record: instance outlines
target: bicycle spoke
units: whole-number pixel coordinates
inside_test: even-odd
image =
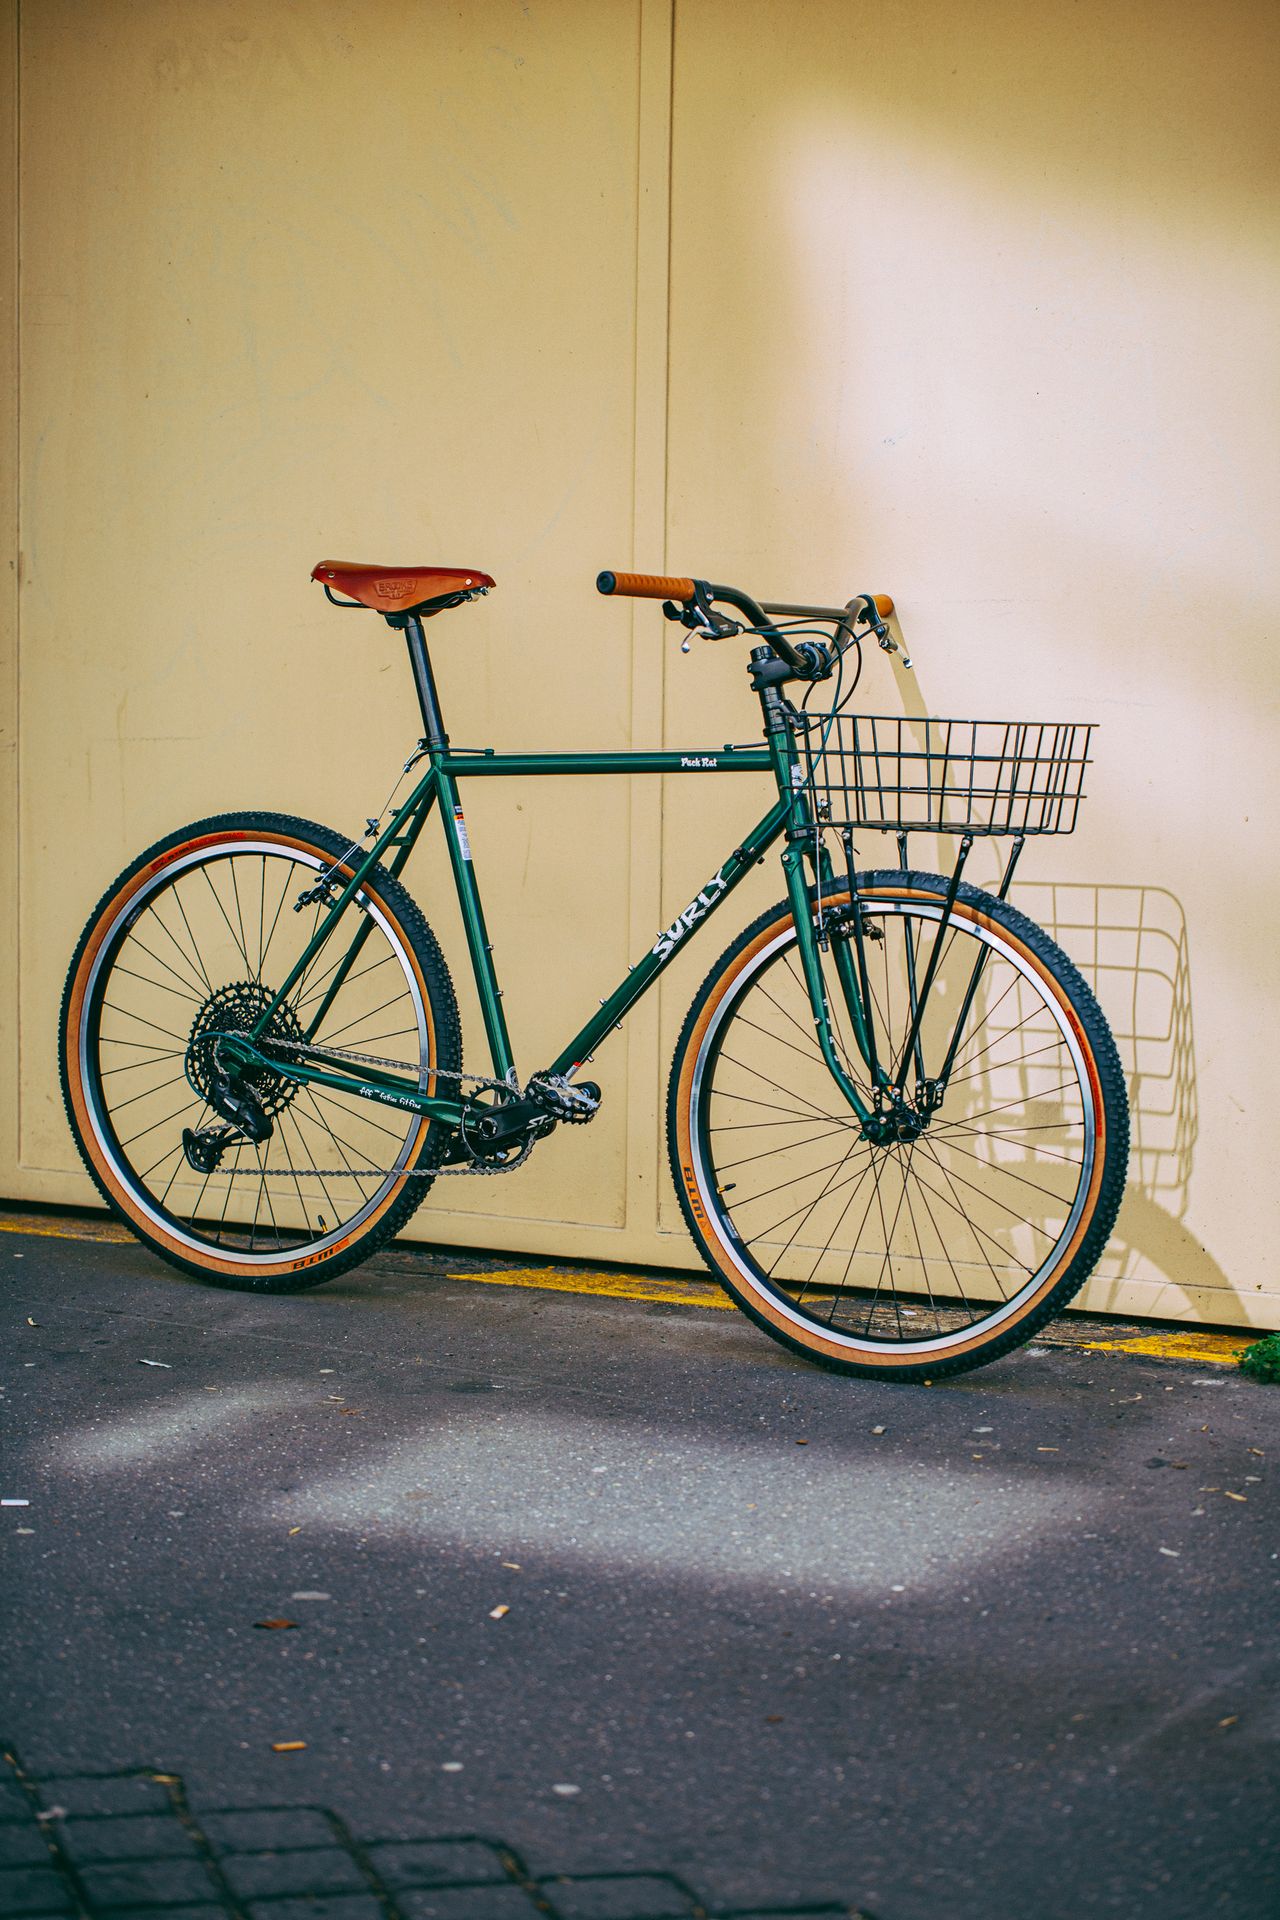
[[[764,1148],[759,1153],[747,1156],[740,1160],[720,1164],[719,1173],[724,1174],[765,1157],[772,1157],[776,1152],[776,1148]],[[788,1142],[788,1148],[794,1148],[832,1137],[837,1133],[847,1129],[836,1127],[825,1130],[821,1133],[808,1136],[804,1140]]]
[[[749,1068],[732,1056],[722,1053],[721,1058],[749,1073],[755,1078],[763,1081],[776,1091],[786,1094],[790,1093],[791,1097],[795,1099],[802,1098],[772,1078],[756,1069]],[[801,1105],[807,1107],[817,1118],[831,1119],[836,1117],[824,1113],[810,1102],[801,1099]]]
[[[154,920],[184,962],[201,981],[205,991],[213,991],[200,961],[198,943],[191,929],[176,885],[171,891],[171,897],[191,942],[190,955],[176,937],[161,914],[155,899],[148,904],[147,911],[148,917]]]
[[[276,990],[319,929],[323,904],[295,920],[289,902],[315,884],[316,867],[289,846],[274,852],[220,848],[163,878],[145,897],[108,960],[97,1000],[95,1081],[115,1161],[156,1211],[196,1246],[230,1249],[247,1262],[267,1262],[356,1221],[401,1177],[390,1170],[408,1151],[422,1123],[414,1112],[398,1128],[385,1107],[353,1093],[324,1091],[290,1079],[284,1043],[300,1036],[298,1007],[332,993],[328,1038],[405,1053],[407,1063],[427,1059],[428,1035],[418,1009],[413,962],[382,919],[360,918],[356,933],[367,947],[348,975],[340,972],[351,946],[312,955],[287,1001],[271,1010]],[[241,1070],[240,1081],[263,1105],[270,1132],[255,1146],[207,1102],[216,1036],[258,1023],[266,1063]],[[204,1170],[190,1162],[179,1136],[185,1129],[202,1138],[216,1163]]]
[[[260,958],[257,979],[261,979],[275,934],[290,882],[290,871],[286,865],[281,884],[281,890],[275,909],[270,930],[268,931],[264,944],[260,943]]]
[[[1066,1029],[1051,1002],[999,946],[983,940],[982,991],[968,998],[978,948],[972,923],[960,914],[943,928],[928,999],[917,1023],[925,1074],[956,1044],[953,1071],[940,1097],[927,1106],[928,1086],[916,1072],[896,1102],[875,1092],[854,1055],[848,1070],[876,1115],[879,1134],[832,1108],[830,1071],[805,1023],[812,1015],[794,940],[759,962],[757,979],[735,990],[716,1038],[701,1134],[713,1207],[734,1225],[739,1245],[815,1325],[860,1340],[903,1347],[983,1324],[1035,1278],[1063,1241],[1089,1148]],[[868,1007],[881,1064],[892,1062],[891,1081],[913,1059],[908,1041],[917,1005],[911,982],[922,983],[939,930],[936,914],[879,904],[872,889],[865,904]],[[841,1020],[843,989],[829,989],[829,1021],[838,1059],[850,1059]],[[952,1032],[963,1006],[963,1031]]]
[[[236,945],[244,964],[246,974],[251,970],[248,956],[242,941],[238,938],[210,877],[208,864],[202,864],[198,870],[206,885],[212,898]]]

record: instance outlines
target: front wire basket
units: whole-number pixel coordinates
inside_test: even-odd
[[[1071,832],[1075,827],[1093,728],[1092,724],[1019,722],[838,715],[813,719],[800,745],[819,821],[835,826],[988,835],[1029,835]]]

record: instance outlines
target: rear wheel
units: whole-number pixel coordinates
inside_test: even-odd
[[[820,1054],[788,905],[764,913],[723,955],[695,998],[677,1047],[669,1090],[668,1123],[673,1174],[687,1223],[709,1266],[744,1311],[779,1342],[846,1373],[930,1379],[979,1365],[1024,1341],[1079,1290],[1102,1252],[1116,1217],[1125,1175],[1129,1126],[1124,1082],[1114,1043],[1092,993],[1060,948],[1015,909],[964,884],[945,932],[905,1090],[941,1072],[958,1022],[962,1023],[944,1096],[918,1129],[878,1143],[867,1139]],[[913,1003],[942,921],[948,882],[928,873],[876,872],[859,884],[879,1059],[896,1071],[910,1037]],[[869,1071],[857,1051],[830,953],[825,958],[834,1038],[846,1071],[872,1105]],[[965,994],[980,958],[979,986],[961,1022]],[[847,907],[847,891],[826,904]]]
[[[106,1199],[145,1242],[170,1263],[224,1285],[264,1292],[310,1287],[361,1262],[401,1228],[423,1198],[444,1145],[438,1128],[418,1114],[289,1077],[290,1048],[304,1041],[408,1062],[420,1088],[433,1090],[433,1070],[460,1068],[459,1018],[450,979],[434,937],[404,887],[376,868],[264,1031],[281,1061],[280,1070],[246,1076],[245,1089],[271,1126],[260,1145],[231,1130],[214,1103],[218,1035],[248,1029],[260,1018],[316,931],[324,909],[316,881],[352,850],[350,840],[322,826],[270,813],[243,813],[207,819],[157,842],[108,889],[83,933],[69,972],[60,1020],[62,1084],[70,1123],[89,1171]],[[211,1138],[208,1169],[191,1164],[183,1134]],[[359,949],[344,973],[341,963],[358,935]],[[337,867],[339,888],[352,868]]]

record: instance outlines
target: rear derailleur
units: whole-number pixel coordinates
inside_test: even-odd
[[[221,1065],[215,1043],[213,1068],[205,1096],[208,1103],[228,1124],[195,1130],[185,1127],[182,1134],[183,1151],[189,1165],[198,1172],[208,1174],[215,1172],[228,1148],[237,1141],[247,1141],[255,1146],[263,1144],[273,1136],[273,1120],[251,1090],[243,1084],[238,1085]]]

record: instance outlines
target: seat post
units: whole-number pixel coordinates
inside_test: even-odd
[[[430,748],[444,750],[448,745],[448,737],[443,725],[438,695],[420,616],[415,613],[385,615],[390,625],[403,628],[423,720],[425,741]]]

